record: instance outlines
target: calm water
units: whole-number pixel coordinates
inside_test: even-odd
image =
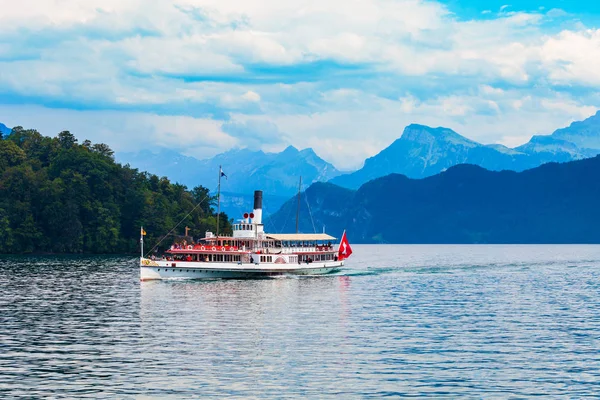
[[[33,397],[187,398],[234,396],[241,398],[322,397],[360,398],[390,396],[503,398],[539,395],[578,398],[600,394],[600,246],[389,246],[356,246],[344,272],[326,277],[280,278],[267,280],[139,282],[135,261],[128,257],[73,257],[1,258],[0,263],[0,398]]]

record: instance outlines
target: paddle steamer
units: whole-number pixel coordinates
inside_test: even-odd
[[[225,236],[206,231],[205,237],[195,243],[188,244],[184,242],[172,245],[163,256],[147,258],[142,255],[140,259],[140,280],[174,279],[243,278],[266,277],[281,275],[317,275],[330,273],[340,269],[352,251],[344,232],[338,245],[333,244],[336,238],[325,233],[315,234],[271,234],[264,232],[264,226],[262,222],[262,191],[255,191],[253,212],[244,214],[244,218],[233,225],[233,235]],[[143,250],[143,227],[141,239]]]

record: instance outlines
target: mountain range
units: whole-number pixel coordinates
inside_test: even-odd
[[[254,190],[261,189],[265,192],[264,203],[265,216],[279,209],[285,200],[298,191],[300,176],[307,186],[317,181],[327,181],[340,174],[336,168],[322,159],[311,149],[299,150],[292,145],[279,153],[268,153],[246,149],[234,149],[205,160],[188,157],[167,149],[160,149],[155,153],[147,150],[137,153],[117,153],[116,157],[119,162],[162,176],[166,176],[171,180],[181,183],[191,188],[201,184],[215,192],[217,188],[219,168],[221,165],[227,178],[222,180],[222,209],[229,215],[235,217],[252,210]]]
[[[414,124],[406,127],[401,137],[378,154],[366,160],[364,166],[357,171],[335,177],[331,182],[340,186],[356,189],[370,180],[394,173],[399,173],[411,178],[421,178],[434,175],[458,164],[475,164],[494,171],[507,170],[522,171],[552,161],[560,162],[576,160],[594,156],[600,153],[600,111],[584,121],[572,123],[569,127],[557,130],[551,135],[535,136],[527,143],[514,149],[498,144],[486,145],[470,140],[447,128],[434,128]]]
[[[328,232],[338,236],[347,228],[349,240],[359,243],[600,243],[600,209],[598,205],[600,201],[600,156],[564,163],[550,163],[525,171],[490,171],[478,166],[465,164],[452,167],[441,173],[424,179],[412,179],[403,175],[393,174],[370,181],[355,191],[329,183],[315,183],[302,194],[300,228],[302,232],[320,232],[324,225]],[[292,198],[276,213],[272,216],[267,229],[274,232],[293,229],[295,222],[296,199]]]
[[[450,129],[441,127],[437,128],[414,124],[407,126],[400,137],[378,154],[366,160],[363,167],[355,172],[343,174],[332,165],[319,157],[311,148],[299,150],[291,146],[279,153],[268,153],[246,149],[233,149],[209,159],[202,160],[163,148],[132,153],[116,153],[116,159],[121,163],[168,178],[192,188],[198,185],[203,185],[212,191],[216,190],[219,166],[223,168],[228,180],[222,180],[222,209],[235,218],[252,208],[254,189],[263,189],[265,196],[265,217],[274,212],[292,195],[298,191],[298,180],[301,175],[305,185],[326,181],[351,189],[357,189],[368,181],[394,173],[402,174],[410,178],[422,178],[434,175],[458,164],[474,164],[492,171],[510,170],[521,171],[549,162],[563,162],[592,157],[600,153],[600,112],[586,120],[574,123],[549,135],[535,136],[526,144],[513,148],[497,144],[485,145],[466,138]],[[0,130],[7,132],[11,130],[0,124]]]
[[[301,175],[306,184],[329,181],[339,186],[356,189],[368,181],[394,173],[402,174],[412,178],[422,178],[437,174],[455,165],[464,164],[478,165],[493,171],[509,170],[522,171],[550,162],[563,162],[592,157],[600,153],[600,111],[597,114],[583,121],[573,123],[568,127],[556,130],[552,135],[534,135],[528,143],[512,148],[497,144],[485,145],[469,139],[448,128],[440,127],[436,128],[415,124],[407,126],[400,137],[376,155],[366,160],[363,167],[354,172],[343,174],[332,165],[317,156],[312,149],[299,150],[291,146],[280,153],[267,153],[245,149],[234,149],[205,160],[184,156],[172,150],[144,151],[137,153],[117,153],[117,160],[171,179],[191,187],[201,184],[212,189],[216,187],[218,167],[222,165],[229,178],[223,189],[229,193],[223,197],[226,209],[231,205],[239,204],[232,216],[236,215],[251,206],[253,190],[258,188],[274,197],[270,205],[275,208],[283,203],[284,199],[297,191],[298,179]]]

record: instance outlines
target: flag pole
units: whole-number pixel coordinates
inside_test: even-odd
[[[141,226],[140,234],[141,252],[141,258],[145,257],[144,256],[144,250],[143,231],[143,226]]]
[[[343,260],[342,255],[340,252],[341,250],[342,243],[343,243],[346,232],[345,228],[344,230],[339,243],[338,246],[338,260]]]
[[[220,208],[220,197],[221,179],[222,171],[222,167],[220,164],[219,168],[218,187],[218,191],[217,198],[218,202],[217,219],[216,235],[217,239],[217,243],[218,245],[219,232],[219,228]]]

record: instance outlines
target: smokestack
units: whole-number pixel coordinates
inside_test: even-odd
[[[263,192],[260,190],[256,190],[254,193],[254,212],[253,210],[254,216],[253,223],[258,224],[262,224],[262,196]]]

